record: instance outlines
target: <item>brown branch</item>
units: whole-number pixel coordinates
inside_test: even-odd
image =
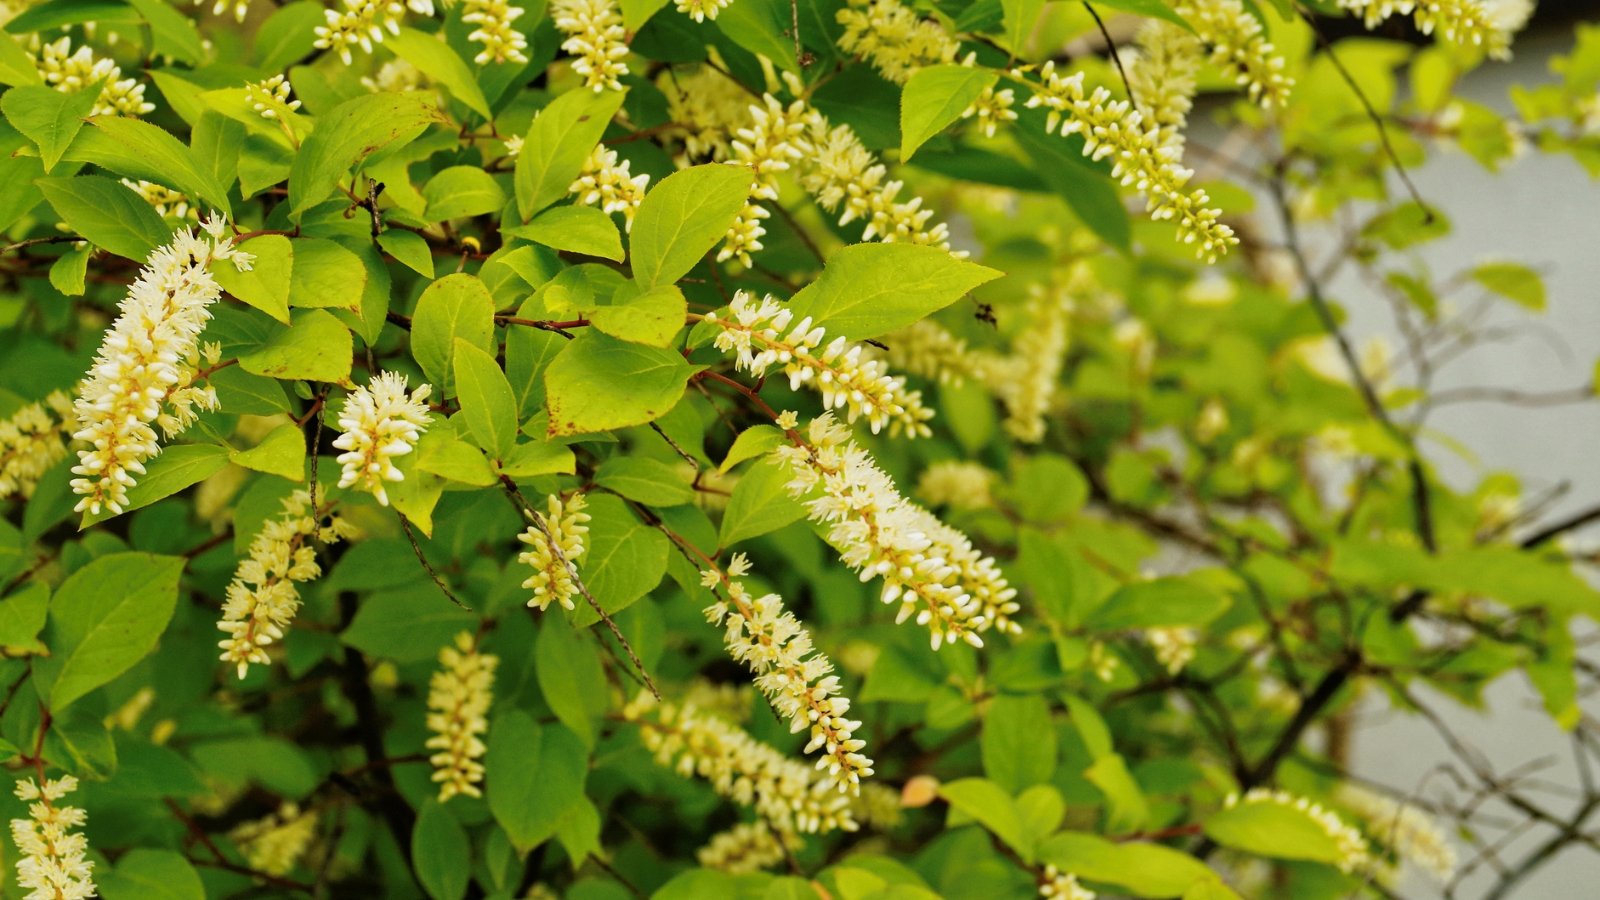
[[[396,509],[396,514],[416,558],[438,588],[453,604],[464,610],[472,609],[456,596],[442,577],[428,560],[420,547],[408,518]]]

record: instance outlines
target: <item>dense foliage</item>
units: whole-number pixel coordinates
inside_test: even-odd
[[[1462,300],[1541,308],[1540,276],[1511,261],[1431,272],[1414,251],[1450,228],[1404,176],[1434,150],[1461,149],[1491,169],[1524,152],[1566,153],[1600,173],[1600,30],[1586,29],[1546,83],[1515,89],[1511,118],[1453,95],[1463,75],[1506,56],[1530,9],[1518,0],[977,0],[455,0],[0,2],[0,255],[0,748],[18,782],[5,803],[7,897],[829,897],[1334,897],[1389,894],[1408,868],[1448,889],[1488,842],[1469,808],[1346,776],[1341,734],[1363,694],[1433,720],[1419,688],[1471,704],[1500,676],[1519,671],[1585,754],[1573,620],[1600,612],[1567,533],[1595,516],[1548,523],[1510,475],[1451,485],[1436,475],[1433,375],[1480,338]],[[1361,303],[1389,302],[1408,346],[1353,347],[1326,284],[1341,271],[1363,275]],[[1526,869],[1582,838],[1582,828],[1527,800],[1514,814],[1562,838]],[[1470,764],[1459,777],[1493,794],[1514,788]],[[1497,861],[1502,891],[1526,873]]]

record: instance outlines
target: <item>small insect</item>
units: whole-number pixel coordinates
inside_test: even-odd
[[[992,326],[998,326],[998,321],[994,313],[993,305],[988,303],[979,303],[974,316],[977,320],[984,322]]]

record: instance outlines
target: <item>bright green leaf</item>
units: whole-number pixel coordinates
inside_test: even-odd
[[[38,146],[46,172],[50,171],[61,158],[81,128],[99,96],[96,90],[65,92],[41,86],[14,87],[0,98],[0,109],[6,121]]]
[[[685,275],[720,242],[747,200],[753,177],[747,168],[718,164],[706,164],[675,172],[653,187],[640,203],[630,234],[630,255],[636,281],[642,286],[652,288],[673,283]]]
[[[900,110],[901,152],[902,162],[907,162],[926,141],[959,119],[984,90],[994,85],[999,76],[992,70],[951,64],[922,67],[916,71],[907,82],[902,93]]]
[[[630,344],[589,329],[570,342],[549,365],[545,373],[548,432],[552,437],[605,431],[649,422],[667,413],[682,396],[686,380],[698,370],[673,351]]]
[[[485,450],[497,458],[506,458],[515,443],[518,427],[516,400],[505,375],[493,357],[466,340],[457,337],[454,342],[454,363],[455,389],[461,404],[462,415],[475,441]]]
[[[952,257],[949,252],[935,247],[896,242],[855,244],[842,248],[830,257],[821,276],[794,296],[788,305],[796,319],[808,316],[833,335],[856,340],[871,338],[910,325],[951,304],[976,287],[1001,276],[1002,272]]]
[[[584,162],[599,141],[611,119],[621,106],[624,95],[621,91],[569,91],[557,97],[537,115],[525,137],[522,151],[516,159],[514,183],[520,217],[524,221],[567,194],[571,185],[580,173]]]

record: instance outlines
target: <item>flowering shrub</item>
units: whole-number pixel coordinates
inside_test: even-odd
[[[1547,522],[1510,475],[1447,482],[1436,470],[1432,377],[1475,333],[1451,300],[1468,287],[1534,310],[1545,300],[1538,274],[1510,261],[1434,273],[1409,249],[1449,229],[1404,173],[1439,148],[1459,148],[1491,169],[1524,152],[1566,153],[1600,174],[1600,30],[1586,27],[1547,83],[1515,89],[1509,117],[1453,95],[1466,73],[1507,57],[1531,10],[1519,0],[1095,0],[675,0],[0,1],[0,329],[0,755],[15,774],[5,897],[820,897],[1385,897],[1407,877],[1450,889],[1489,854],[1502,892],[1586,832],[1465,752],[1454,772],[1467,802],[1348,772],[1350,710],[1368,696],[1439,725],[1430,696],[1477,703],[1489,682],[1518,670],[1581,755],[1592,752],[1574,622],[1600,616],[1588,555],[1562,538],[1600,515]],[[1411,345],[1401,355],[1353,348],[1326,281],[1347,266],[1390,302]],[[1523,865],[1500,863],[1475,797],[1492,795],[1553,838]]]

